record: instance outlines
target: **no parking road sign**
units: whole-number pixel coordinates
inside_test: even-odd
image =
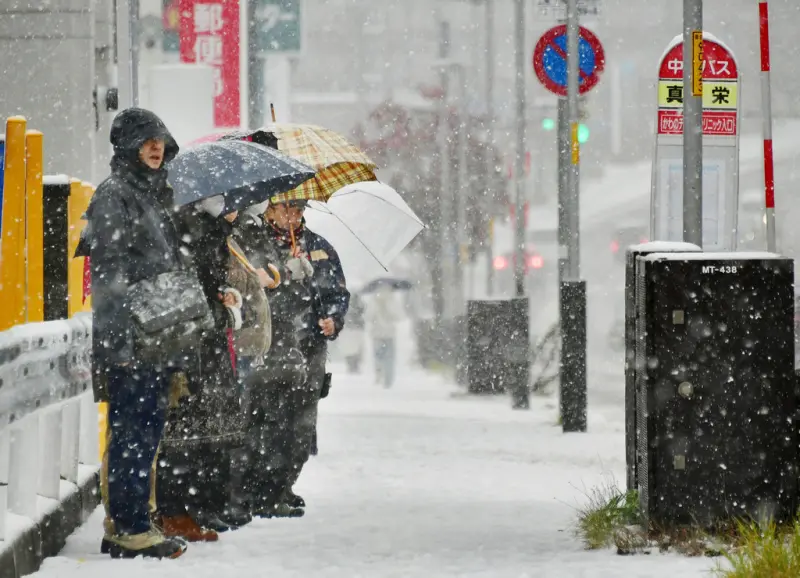
[[[537,42],[533,55],[533,67],[539,81],[550,91],[560,96],[567,96],[567,28],[565,24],[549,29]],[[579,70],[580,84],[579,93],[584,94],[589,91],[598,83],[605,64],[605,57],[604,50],[598,38],[588,29],[580,26],[579,49]]]

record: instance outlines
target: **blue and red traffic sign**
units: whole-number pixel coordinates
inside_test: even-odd
[[[567,96],[567,28],[565,24],[549,29],[537,42],[533,55],[533,64],[536,75],[540,82],[550,91],[560,96]],[[605,64],[605,56],[603,47],[598,38],[588,29],[580,26],[579,49],[579,68],[580,86],[579,93],[584,94],[590,90],[598,83]]]

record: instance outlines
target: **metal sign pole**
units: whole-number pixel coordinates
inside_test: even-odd
[[[774,163],[773,156],[771,98],[769,36],[769,27],[768,4],[767,0],[760,0],[759,5],[761,76],[761,96],[763,121],[764,159],[765,201],[767,238],[767,250],[773,253],[777,251],[775,207]]]
[[[703,107],[702,88],[703,60],[703,33],[702,0],[684,0],[683,5],[684,29],[683,54],[683,98],[684,118],[683,133],[684,139],[683,162],[683,241],[702,247],[703,236],[702,199],[702,183],[703,163],[702,111]]]
[[[525,240],[524,236],[525,226],[524,207],[525,139],[526,104],[525,93],[525,68],[526,64],[525,53],[525,0],[515,0],[515,18],[516,24],[515,35],[516,83],[516,155],[514,171],[515,191],[515,250],[514,254],[515,288],[516,297],[523,297],[525,293]]]
[[[494,43],[494,0],[485,0],[486,36],[485,56],[486,76],[486,92],[488,127],[488,139],[486,153],[486,183],[494,183],[495,166],[494,149],[494,70],[495,66]],[[493,218],[490,222],[487,244],[486,296],[491,297],[494,291],[494,284],[493,223]]]
[[[567,0],[567,91],[566,114],[569,125],[569,143],[566,205],[563,209],[566,223],[567,261],[563,282],[560,287],[560,317],[562,346],[561,351],[561,395],[560,406],[562,421],[562,431],[567,432],[585,432],[587,428],[586,349],[586,283],[580,280],[579,188],[580,168],[580,150],[578,136],[580,78],[579,74],[580,60],[580,30],[577,0]]]
[[[567,39],[567,77],[568,81],[567,96],[567,110],[570,129],[570,167],[567,178],[568,190],[568,206],[567,210],[568,222],[568,264],[567,279],[577,281],[580,277],[580,264],[578,211],[580,167],[580,146],[578,141],[579,111],[578,97],[579,89],[579,24],[577,8],[577,0],[568,0]]]

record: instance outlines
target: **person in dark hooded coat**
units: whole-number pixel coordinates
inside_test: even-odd
[[[172,219],[173,202],[164,165],[178,153],[178,146],[162,121],[153,112],[131,107],[119,113],[111,124],[110,139],[114,149],[110,176],[98,186],[86,214],[91,233],[87,249],[91,259],[93,322],[93,377],[97,398],[109,403],[109,437],[107,463],[102,470],[107,482],[104,496],[109,517],[101,550],[115,557],[178,557],[186,550],[186,542],[165,537],[150,521],[151,466],[155,458],[165,423],[168,384],[172,373],[191,358],[167,359],[147,364],[137,359],[130,314],[126,305],[128,287],[139,281],[190,266],[181,255],[178,232]]]
[[[241,327],[242,295],[226,282],[231,255],[226,242],[233,231],[232,221],[237,217],[237,211],[226,211],[223,197],[212,197],[180,211],[179,227],[186,250],[190,253],[215,320],[215,328],[204,337],[201,347],[199,371],[188,378],[195,384],[196,392],[184,399],[170,413],[158,463],[158,508],[162,527],[167,535],[180,536],[190,541],[215,541],[217,532],[248,523],[250,519],[227,515],[231,459],[243,442],[243,417],[241,413],[231,345],[231,331]]]

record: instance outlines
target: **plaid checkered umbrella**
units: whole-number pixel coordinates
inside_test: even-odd
[[[360,182],[377,180],[374,172],[376,165],[369,157],[339,134],[318,126],[310,125],[277,123],[266,127],[260,130],[273,134],[278,140],[278,149],[286,155],[293,157],[317,170],[316,176],[288,192],[273,196],[270,203],[278,203],[302,200],[326,201],[338,190],[345,186]]]

